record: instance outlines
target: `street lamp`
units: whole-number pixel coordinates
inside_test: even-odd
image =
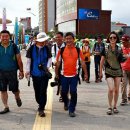
[[[30,12],[27,12],[33,15],[36,16],[35,14],[31,12],[31,8],[27,8],[26,10]]]

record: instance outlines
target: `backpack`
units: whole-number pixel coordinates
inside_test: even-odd
[[[56,58],[56,44],[54,44],[54,48],[55,56]]]
[[[126,61],[126,59],[123,55],[122,48],[120,46],[116,45],[115,52],[116,57],[120,64],[121,63]],[[110,48],[109,44],[107,48],[105,46],[106,59],[107,57],[107,55]]]
[[[105,47],[105,44],[103,43],[102,42],[100,46],[98,46],[98,45],[97,41],[94,45],[94,50],[93,48],[94,51],[98,48],[101,53],[102,51]],[[99,49],[99,47],[100,47],[100,48]]]
[[[80,53],[80,48],[76,47],[75,47],[77,51],[78,57],[78,80],[80,85],[81,83],[80,78],[79,74],[80,75],[81,64],[80,61],[80,55],[79,57]],[[60,53],[62,59],[63,59],[63,54],[65,47],[62,47]],[[62,68],[62,60],[61,61],[60,65],[60,69],[59,72]]]

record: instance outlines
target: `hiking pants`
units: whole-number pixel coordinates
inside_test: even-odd
[[[45,76],[43,77],[32,76],[33,81],[33,85],[34,89],[36,102],[39,104],[39,110],[44,110],[45,108],[45,107],[47,100],[47,92],[48,80],[50,80],[46,77]]]
[[[66,77],[62,75],[61,78],[61,85],[62,89],[61,90],[61,94],[63,99],[64,105],[69,107],[69,112],[74,112],[75,110],[75,109],[77,102],[77,90],[78,76],[77,75],[73,77]],[[68,93],[70,90],[70,102],[68,98]]]
[[[90,62],[85,62],[87,71],[88,77],[88,82],[90,79]],[[84,72],[82,68],[82,76],[81,74],[83,81],[84,79]]]
[[[101,56],[99,55],[94,55],[95,68],[95,79],[97,80],[99,78],[99,74],[100,64]]]
[[[127,99],[127,84],[129,86],[128,89],[128,97],[130,97],[130,71],[124,71],[123,69],[123,75],[121,87],[122,96],[122,100]]]

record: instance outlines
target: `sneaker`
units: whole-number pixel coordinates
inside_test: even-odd
[[[123,99],[121,103],[119,104],[122,106],[126,105],[127,103],[127,99]]]
[[[22,106],[22,102],[20,98],[19,98],[17,99],[16,100],[17,106],[20,107]]]
[[[73,112],[69,112],[69,116],[71,117],[75,117],[77,115]]]
[[[46,116],[43,110],[39,110],[39,116],[41,117],[45,117]]]
[[[4,108],[4,110],[2,111],[0,111],[0,114],[4,114],[10,112],[9,108]]]

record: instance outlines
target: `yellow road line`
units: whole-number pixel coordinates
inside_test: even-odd
[[[39,117],[38,113],[37,113],[34,125],[33,126],[33,130],[51,130],[51,122],[52,112],[52,108],[53,94],[53,88],[49,86],[48,87],[47,102],[45,109],[45,111],[46,117]]]

